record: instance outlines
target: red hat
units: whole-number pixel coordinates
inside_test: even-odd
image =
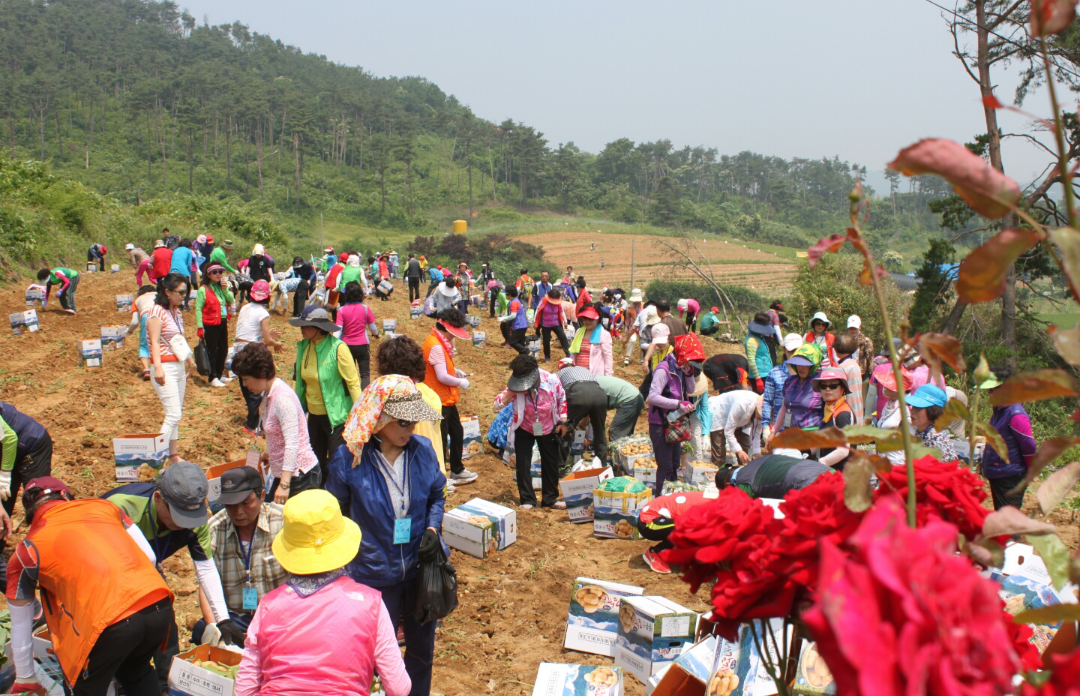
[[[582,319],[590,319],[599,320],[599,315],[595,308],[589,306],[576,313],[577,318]]]
[[[205,241],[209,244],[214,243],[214,238],[210,235],[206,235],[206,237]]]
[[[710,311],[714,313],[718,313],[719,312],[719,308],[714,306],[710,308]]]
[[[107,254],[108,250],[107,246],[103,245],[101,245],[100,250],[102,254]]]
[[[471,336],[467,330],[463,327],[455,327],[447,323],[440,321],[435,324],[440,330],[444,331],[454,337],[465,340],[469,339]]]
[[[673,349],[678,365],[683,366],[690,362],[702,362],[706,359],[702,345],[696,334],[684,334],[673,339]]]
[[[45,476],[33,479],[26,484],[24,490],[24,494],[36,489],[44,489],[44,493],[57,492],[63,493],[70,496],[70,489],[63,481],[51,476]]]
[[[338,261],[340,262],[344,262],[348,260],[349,256],[350,255],[346,252],[342,252],[342,253],[338,255]]]

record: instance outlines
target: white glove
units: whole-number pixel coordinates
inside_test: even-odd
[[[470,383],[468,379],[464,378],[461,378],[461,380],[458,386],[462,389],[467,389],[470,387]]]
[[[11,494],[11,482],[12,472],[9,470],[0,470],[0,500],[7,500]]]
[[[205,626],[201,639],[201,645],[207,645],[218,646],[221,641],[221,633],[214,622]]]
[[[766,446],[771,438],[771,431],[770,426],[764,426],[762,430],[762,444]]]
[[[455,369],[455,376],[460,379],[465,377],[466,375],[463,370],[459,369]]]

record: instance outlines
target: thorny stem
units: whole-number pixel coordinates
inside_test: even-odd
[[[1070,228],[1077,229],[1076,211],[1074,205],[1074,194],[1070,183],[1071,175],[1069,171],[1064,135],[1064,127],[1056,95],[1056,90],[1048,54],[1048,50],[1045,35],[1040,35],[1040,52],[1043,58],[1045,69],[1047,86],[1055,123],[1054,133],[1058,152],[1058,164],[1065,196],[1066,213]]]

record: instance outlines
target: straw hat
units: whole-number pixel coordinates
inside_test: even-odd
[[[282,530],[275,538],[272,545],[273,554],[287,572],[299,575],[309,575],[328,572],[343,567],[356,557],[361,541],[361,530],[353,520],[343,517],[337,499],[325,490],[314,489],[299,493],[288,500],[284,507],[284,525]]]

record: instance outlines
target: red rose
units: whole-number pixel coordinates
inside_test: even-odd
[[[885,497],[867,512],[857,532],[848,541],[848,556],[829,540],[823,543],[821,573],[816,602],[802,617],[836,681],[838,696],[900,696],[911,693],[938,696],[999,696],[1012,693],[1011,678],[1024,667],[1015,645],[1017,635],[992,582],[981,577],[967,559],[956,555],[957,528],[934,519],[918,530],[907,527],[904,509],[895,501]]]
[[[1035,687],[1029,684],[1024,684],[1021,691],[1021,696],[1080,696],[1080,648],[1069,654],[1050,656],[1051,675],[1049,680],[1040,687]]]
[[[932,519],[940,519],[955,525],[966,538],[971,540],[980,535],[984,520],[991,511],[980,504],[987,497],[981,479],[957,462],[942,462],[928,456],[914,462],[916,485],[916,514],[918,526],[922,527]],[[902,501],[906,501],[908,488],[905,466],[894,466],[892,470],[879,475],[880,485],[875,494],[875,500],[897,493]]]

